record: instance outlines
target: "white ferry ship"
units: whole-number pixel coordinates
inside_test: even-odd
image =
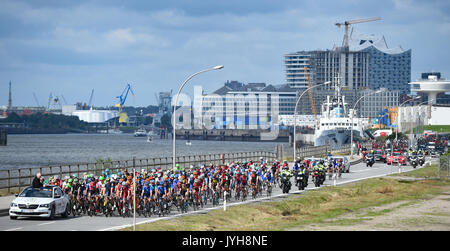
[[[355,115],[353,109],[348,109],[345,100],[345,96],[341,96],[341,88],[338,82],[335,88],[336,89],[334,97],[328,96],[326,102],[322,104],[321,116],[315,127],[314,140],[314,145],[319,146],[328,145],[332,149],[338,149],[343,145],[351,143],[351,132],[352,128],[351,126],[352,120],[350,116]],[[363,136],[363,129],[362,120],[353,116],[353,138],[355,142]]]

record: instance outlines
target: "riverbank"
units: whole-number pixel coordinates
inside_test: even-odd
[[[164,220],[136,226],[137,230],[211,231],[257,231],[290,230],[330,230],[336,227],[344,227],[348,230],[363,230],[362,224],[376,219],[381,216],[385,216],[385,223],[374,221],[377,226],[391,227],[393,229],[403,229],[403,225],[415,225],[418,229],[421,223],[427,222],[429,229],[438,230],[445,229],[450,231],[450,226],[446,224],[450,218],[447,210],[449,201],[445,199],[450,190],[450,180],[432,178],[437,176],[437,167],[434,165],[405,174],[409,179],[402,178],[397,175],[393,175],[383,178],[374,178],[336,187],[325,187],[318,190],[308,191],[299,195],[292,195],[285,199],[277,201],[246,205],[235,206],[228,208],[226,212],[222,210],[213,210],[204,215],[195,215],[177,218],[170,220]],[[443,206],[443,210],[426,211],[404,221],[400,220],[394,224],[388,225],[391,218],[387,217],[389,212],[400,214],[398,210],[409,209],[417,205],[424,210],[428,208],[434,208],[433,203]],[[438,217],[429,220],[430,215]],[[131,230],[129,227],[123,230]]]

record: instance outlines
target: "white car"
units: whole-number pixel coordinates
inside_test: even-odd
[[[56,215],[60,214],[64,218],[68,216],[69,207],[69,200],[67,196],[60,187],[54,186],[47,186],[39,188],[32,188],[31,186],[24,189],[20,194],[16,195],[16,198],[11,202],[9,211],[10,219],[16,219],[21,216],[30,217],[36,217],[53,219]]]

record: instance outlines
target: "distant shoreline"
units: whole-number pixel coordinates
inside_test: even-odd
[[[16,134],[58,134],[77,133],[86,133],[88,132],[80,131],[76,131],[68,129],[60,128],[6,128],[5,127],[7,134],[11,135]]]

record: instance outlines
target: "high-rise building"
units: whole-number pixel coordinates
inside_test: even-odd
[[[368,66],[369,72],[368,87],[374,89],[385,88],[389,90],[398,90],[402,94],[410,94],[410,89],[409,83],[411,80],[411,49],[405,51],[402,47],[398,46],[393,48],[388,48],[386,41],[384,37],[385,36],[367,35],[355,32],[352,32],[350,44],[350,49],[356,51],[367,53],[369,56]]]
[[[289,53],[284,56],[286,71],[286,84],[293,88],[298,88],[304,91],[307,85],[305,68],[309,76],[310,85],[312,86],[324,83],[328,81],[336,82],[338,76],[343,87],[343,94],[351,107],[361,95],[370,91],[384,88],[388,90],[385,94],[386,98],[378,98],[383,101],[388,103],[378,103],[376,107],[389,107],[394,103],[399,102],[391,99],[398,98],[400,93],[404,95],[410,92],[409,84],[411,76],[411,50],[404,51],[400,46],[393,48],[388,48],[387,44],[383,36],[367,35],[351,31],[348,51],[341,47],[337,47],[331,50],[301,51],[294,53]],[[333,95],[333,85],[314,88],[313,93],[317,112],[320,111],[320,107],[327,95]],[[305,102],[302,107],[300,112],[304,114],[312,114],[311,103]],[[367,111],[360,114],[369,116],[375,111]]]

